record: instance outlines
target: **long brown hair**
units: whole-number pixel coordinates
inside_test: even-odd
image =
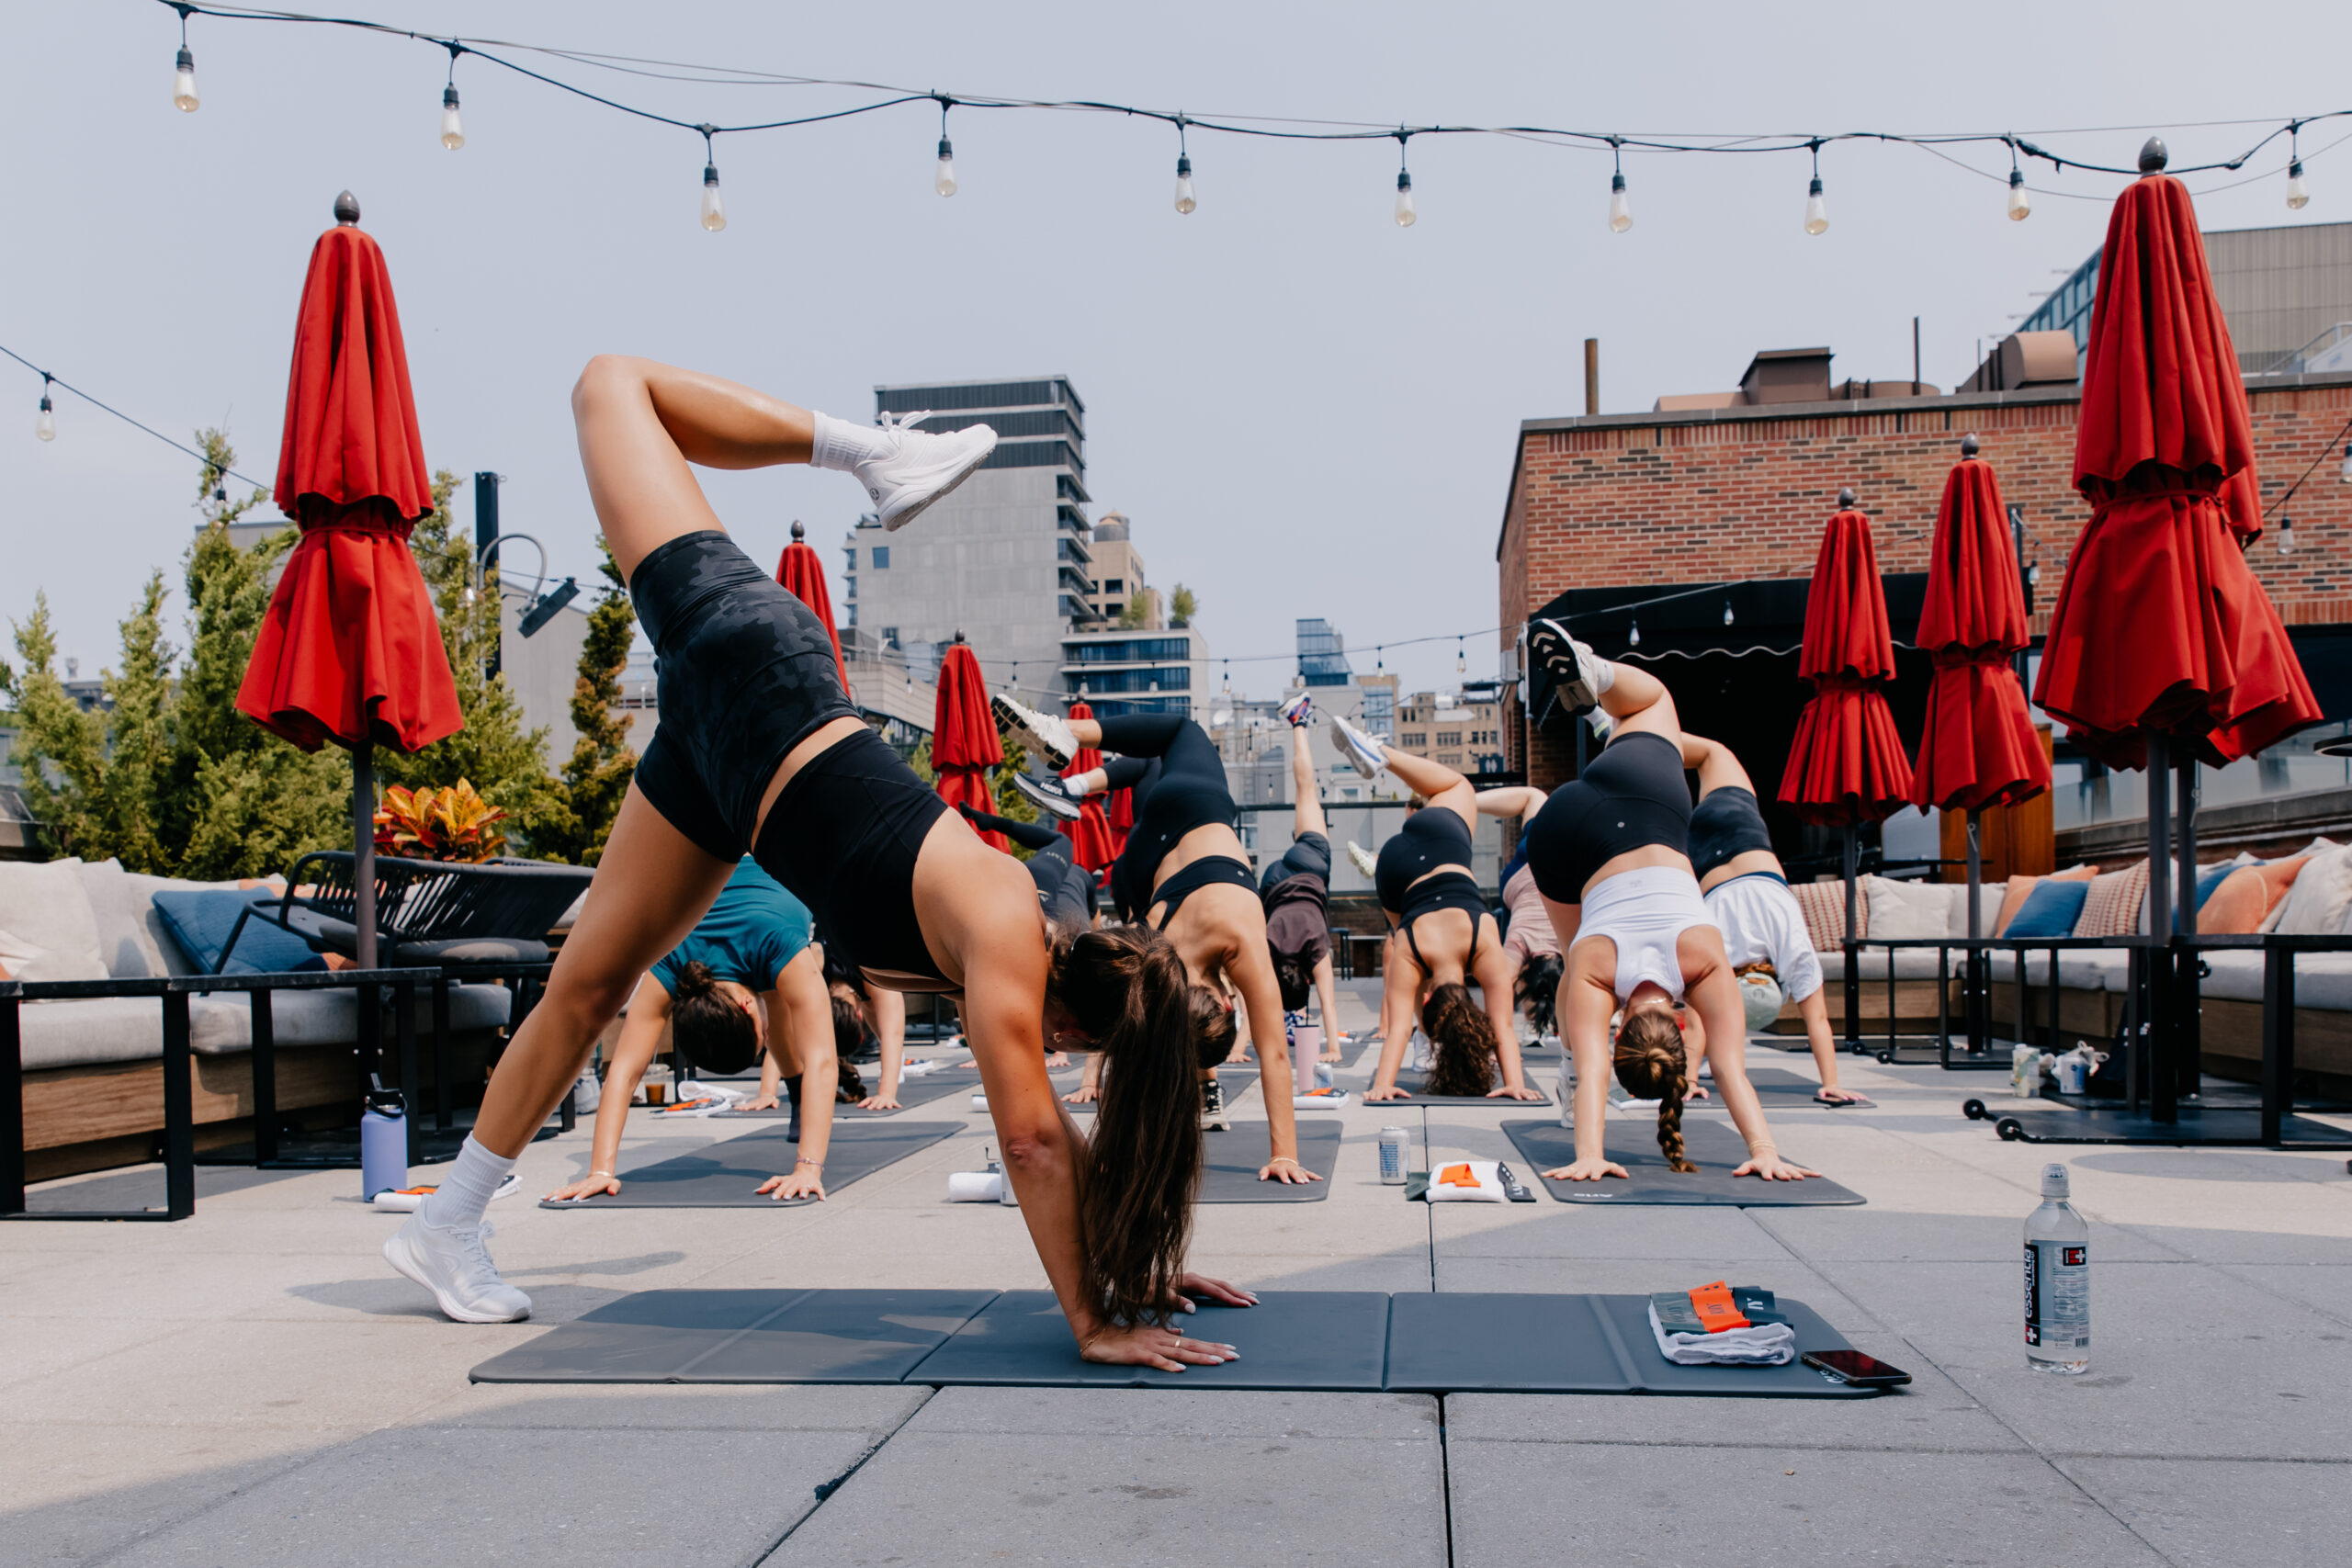
[[[1483,1098],[1494,1088],[1499,1045],[1489,1018],[1472,1000],[1465,984],[1455,982],[1434,987],[1421,1010],[1423,1026],[1435,1050],[1425,1092],[1435,1097]]]
[[[670,1018],[673,1051],[703,1070],[720,1075],[741,1072],[756,1061],[759,1054],[758,1030],[751,1015],[719,987],[718,976],[700,961],[684,963],[674,978]]]
[[[1229,1012],[1215,994],[1193,986],[1174,946],[1147,927],[1125,926],[1083,932],[1057,943],[1052,953],[1047,991],[1105,1055],[1093,1131],[1080,1166],[1079,1203],[1087,1300],[1115,1324],[1166,1325],[1183,1264],[1202,1164],[1199,1074],[1227,1055],[1235,1031]]]
[[[1561,955],[1546,953],[1529,958],[1521,967],[1514,980],[1515,1001],[1539,1036],[1555,1032],[1556,996],[1565,967]]]
[[[1614,1067],[1618,1079],[1634,1097],[1659,1099],[1657,1142],[1669,1168],[1679,1173],[1695,1173],[1698,1168],[1686,1156],[1681,1128],[1683,1101],[1688,1089],[1688,1066],[1682,1034],[1670,1008],[1645,1008],[1637,1011],[1628,1007],[1614,1046]]]

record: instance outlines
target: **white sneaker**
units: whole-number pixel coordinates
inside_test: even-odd
[[[1075,820],[1081,816],[1081,807],[1058,778],[1039,779],[1024,773],[1012,775],[1012,785],[1016,792],[1041,810],[1061,820]]]
[[[1069,766],[1080,747],[1066,720],[1030,708],[1001,693],[991,698],[992,714],[1000,728],[1011,731],[1031,748],[1043,755],[1056,773]]]
[[[854,465],[853,471],[876,506],[884,529],[898,530],[965,480],[990,455],[999,439],[993,428],[983,423],[947,433],[928,433],[913,427],[932,413],[928,411],[882,416],[881,431],[894,439],[886,454]]]
[[[1376,878],[1377,867],[1376,858],[1361,845],[1350,840],[1346,847],[1352,863],[1361,874],[1368,880]]]
[[[529,1315],[533,1305],[527,1294],[503,1282],[483,1243],[493,1232],[487,1221],[474,1227],[435,1227],[425,1224],[420,1213],[412,1215],[382,1248],[383,1257],[395,1269],[430,1291],[446,1315],[457,1322],[484,1324],[517,1321]]]
[[[1297,727],[1308,724],[1315,710],[1310,694],[1303,692],[1282,705],[1278,710],[1280,716],[1289,726]]]
[[[1381,742],[1334,715],[1331,718],[1334,748],[1366,779],[1376,778],[1384,771],[1385,764],[1385,750]]]
[[[1555,683],[1561,700],[1579,714],[1596,707],[1600,689],[1596,676],[1598,659],[1589,647],[1575,639],[1559,622],[1547,618],[1532,621],[1529,630],[1529,651],[1544,666]]]

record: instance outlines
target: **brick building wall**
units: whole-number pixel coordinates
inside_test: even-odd
[[[1689,584],[1807,576],[1839,488],[1851,487],[1872,523],[1881,570],[1888,573],[1926,571],[1936,511],[1962,434],[1975,433],[2010,504],[2025,508],[2028,559],[2041,564],[2033,630],[2041,636],[2063,582],[2065,558],[2089,511],[2070,485],[2078,395],[2074,387],[2052,390],[1531,421],[1523,424],[1498,551],[1499,611],[1506,646],[1529,616],[1566,590],[1638,584]],[[2352,375],[2249,389],[2257,468],[2267,510],[2316,457],[2321,462],[2284,513],[2294,519],[2294,554],[2278,552],[2275,528],[2248,551],[2258,576],[2290,626],[2352,624],[2352,488],[2337,479],[2342,446],[2326,445],[2352,414]],[[1572,772],[1573,739],[1529,728],[1514,702],[1505,727],[1512,764],[1546,787]]]

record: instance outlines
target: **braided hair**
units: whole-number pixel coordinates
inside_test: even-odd
[[[1657,1142],[1670,1170],[1690,1175],[1699,1168],[1686,1156],[1682,1128],[1683,1101],[1688,1090],[1688,1066],[1681,1031],[1670,1008],[1627,1009],[1614,1045],[1614,1069],[1619,1081],[1635,1098],[1658,1098]]]

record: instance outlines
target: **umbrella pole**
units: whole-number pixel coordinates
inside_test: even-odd
[[[1849,822],[1844,829],[1842,854],[1845,889],[1845,953],[1844,956],[1845,1035],[1849,1049],[1860,1052],[1859,1020],[1860,985],[1859,976],[1860,951],[1858,943],[1858,837],[1856,826]]]
[[[2177,858],[2176,890],[2178,907],[2174,927],[2177,935],[2193,937],[2198,931],[2197,891],[2199,877],[2196,823],[2199,795],[2199,761],[2192,750],[2178,760],[2177,790]],[[2197,996],[2199,954],[2192,950],[2181,953],[2177,964],[2175,1025],[2171,1045],[2172,1093],[2195,1092],[2201,1068],[2200,1010]]]
[[[353,781],[352,822],[355,838],[355,888],[356,965],[362,969],[377,968],[377,897],[373,820],[375,810],[372,739],[363,741],[353,749]]]
[[[2177,1117],[2169,1084],[2168,1044],[2173,1015],[2171,941],[2173,914],[2171,834],[2169,792],[2172,773],[2167,738],[2160,732],[2148,735],[2145,771],[2148,790],[2149,858],[2147,995],[2148,1008],[2145,1032],[2131,1075],[2135,1090],[2144,1084],[2150,1095],[2149,1115],[2160,1123],[2170,1123]]]
[[[1989,1009],[1980,1004],[1980,998],[1989,999],[1982,953],[1973,944],[1966,952],[1967,988],[1965,1009],[1969,1034],[1968,1050],[1972,1055],[1984,1049],[1984,1034],[1989,1032]],[[1967,933],[1972,944],[1981,937],[1981,863],[1980,812],[1973,807],[1966,811],[1966,886]]]

